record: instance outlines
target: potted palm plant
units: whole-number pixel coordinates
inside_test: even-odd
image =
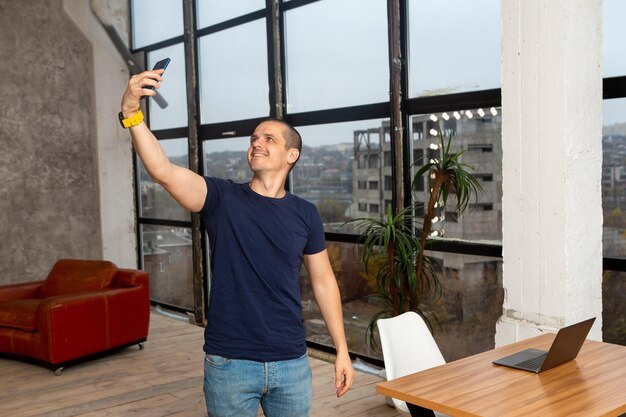
[[[384,219],[362,218],[349,221],[356,223],[355,230],[360,233],[358,241],[361,245],[361,260],[365,268],[365,273],[374,277],[376,282],[377,293],[369,297],[381,300],[382,308],[372,316],[368,325],[366,333],[370,346],[377,348],[377,343],[375,337],[377,319],[395,316],[410,310],[416,311],[423,316],[430,326],[429,315],[425,307],[425,289],[418,277],[430,277],[436,281],[428,289],[434,289],[431,299],[437,294],[438,283],[436,271],[437,263],[428,256],[422,256],[422,267],[426,273],[418,274],[416,268],[416,260],[420,251],[420,241],[416,234],[420,221],[418,217],[414,215],[414,206],[407,207],[394,215],[389,205]]]
[[[361,260],[365,268],[366,274],[372,274],[376,279],[377,294],[373,296],[382,300],[382,309],[374,314],[370,320],[366,333],[370,346],[377,348],[374,331],[378,319],[396,316],[407,311],[415,311],[422,316],[430,327],[438,319],[431,308],[441,295],[440,266],[436,259],[426,254],[436,208],[446,207],[449,197],[454,196],[456,200],[455,210],[458,216],[464,213],[473,195],[476,200],[483,187],[472,173],[472,167],[459,161],[464,151],[454,153],[450,151],[451,134],[446,142],[441,128],[437,126],[437,132],[440,142],[438,158],[433,158],[417,170],[413,179],[413,189],[417,190],[416,185],[423,176],[427,177],[430,191],[423,218],[417,215],[415,205],[405,207],[394,214],[390,205],[383,219],[363,218],[355,219],[348,222],[356,224],[355,229],[359,234],[358,242],[362,245]]]
[[[436,208],[439,208],[440,212],[445,212],[448,203],[449,197],[453,196],[456,201],[454,211],[459,218],[465,212],[472,197],[477,200],[479,194],[483,192],[482,186],[477,178],[473,174],[473,167],[460,161],[460,157],[465,153],[466,149],[455,153],[450,150],[452,135],[448,135],[446,144],[441,127],[437,125],[436,132],[440,142],[439,148],[440,152],[439,158],[433,158],[426,163],[415,173],[412,186],[414,191],[417,191],[417,185],[422,177],[427,176],[429,185],[429,196],[422,222],[422,227],[419,233],[420,243],[416,261],[416,268],[417,278],[427,290],[431,282],[435,281],[431,275],[429,265],[431,261],[425,254],[428,239],[431,238],[431,232]]]

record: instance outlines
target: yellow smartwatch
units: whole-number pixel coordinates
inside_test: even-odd
[[[123,128],[127,129],[127,128],[138,125],[144,120],[144,116],[141,110],[140,108],[132,117],[128,118],[124,118],[123,112],[119,112],[118,116],[121,124]]]

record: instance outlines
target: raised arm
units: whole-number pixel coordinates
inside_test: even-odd
[[[326,251],[325,250],[316,254],[304,256],[304,263],[310,276],[313,292],[337,352],[337,357],[335,362],[336,394],[339,397],[346,393],[352,385],[354,377],[354,372],[349,355],[344,328],[339,288]]]
[[[173,198],[186,209],[193,212],[199,211],[204,205],[207,189],[204,179],[199,175],[188,169],[171,163],[156,138],[144,122],[129,128],[135,149],[152,179],[164,187]],[[154,96],[157,92],[145,86],[153,86],[158,89],[164,70],[148,71],[132,76],[124,93],[121,105],[122,114],[126,118],[130,118],[139,111],[141,98],[145,96]]]

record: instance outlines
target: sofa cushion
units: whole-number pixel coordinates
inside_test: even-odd
[[[7,327],[29,331],[35,331],[36,329],[37,308],[42,301],[38,299],[22,299],[20,300],[12,300],[0,302],[0,327]]]
[[[62,259],[56,262],[42,286],[39,293],[39,298],[47,298],[52,296],[89,291],[95,291],[103,289],[110,285],[117,271],[116,265],[108,261],[86,260]]]

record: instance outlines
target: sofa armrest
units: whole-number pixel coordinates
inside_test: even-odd
[[[24,299],[32,299],[37,298],[38,291],[44,281],[36,281],[32,282],[13,284],[0,286],[0,301],[4,301]]]
[[[38,310],[37,326],[44,340],[48,340],[52,363],[60,363],[91,354],[146,339],[148,331],[150,309],[148,287],[142,285],[133,287],[117,288],[52,297],[42,302]]]
[[[137,286],[148,285],[148,273],[144,271],[140,270],[124,269],[119,269],[114,281],[112,285],[115,287],[132,287]]]

